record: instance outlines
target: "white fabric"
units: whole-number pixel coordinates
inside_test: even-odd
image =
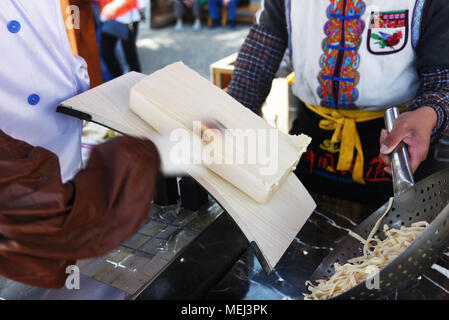
[[[139,22],[141,18],[140,13],[137,9],[134,9],[116,18],[115,20],[119,22],[127,24],[137,22]]]
[[[356,87],[359,95],[355,103],[358,108],[366,110],[381,110],[393,105],[403,105],[413,99],[419,86],[419,81],[417,73],[413,65],[416,58],[411,42],[411,26],[414,7],[417,0],[364,0],[366,8],[363,18],[365,26],[362,36],[362,42],[359,48],[360,64],[357,70],[360,76],[360,80]],[[318,76],[321,70],[319,61],[324,52],[322,48],[323,41],[326,37],[324,27],[329,18],[327,16],[327,10],[330,4],[329,0],[292,0],[290,10],[291,28],[290,32],[292,51],[292,61],[295,73],[295,84],[293,90],[300,99],[312,105],[320,105],[321,100],[318,94],[319,83]],[[408,24],[409,32],[406,47],[399,52],[386,55],[375,55],[368,50],[368,34],[371,12],[384,12],[397,10],[408,10]]]
[[[135,9],[133,9],[126,13],[125,13],[114,19],[115,20],[118,22],[126,24],[137,22],[138,22],[141,20],[141,16],[139,10]],[[100,15],[100,18],[102,22],[105,22],[107,19]]]
[[[256,21],[256,23],[259,24],[260,22],[260,17],[262,13],[265,9],[265,0],[261,0],[260,7],[260,8],[256,13],[256,17],[255,15]]]
[[[0,63],[0,130],[17,139],[23,140],[32,145],[43,147],[52,151],[59,157],[63,181],[70,180],[81,166],[81,138],[82,122],[78,119],[54,112],[59,103],[89,88],[89,80],[86,63],[83,59],[72,54],[58,0],[2,0],[0,6],[0,45],[2,49]],[[8,30],[8,24],[15,19],[20,25],[20,31],[14,34]],[[35,105],[30,105],[27,98],[33,94],[40,96],[40,102]]]

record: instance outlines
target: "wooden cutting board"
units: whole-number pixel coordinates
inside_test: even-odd
[[[302,184],[294,174],[290,173],[268,202],[264,204],[257,202],[212,171],[200,166],[188,167],[188,173],[206,189],[233,218],[252,245],[256,249],[259,260],[266,271],[272,270],[276,265],[317,205]],[[92,121],[127,135],[145,137],[154,141],[157,145],[160,140],[158,132],[129,108],[130,92],[135,85],[145,79],[145,75],[139,73],[131,72],[123,76],[62,102],[57,111],[89,121]],[[167,149],[159,145],[161,151]]]

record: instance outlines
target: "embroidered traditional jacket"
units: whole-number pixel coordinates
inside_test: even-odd
[[[404,104],[412,100],[415,96],[419,86],[418,74],[414,64],[417,57],[412,44],[418,40],[412,37],[412,21],[420,19],[420,10],[414,11],[415,5],[421,2],[414,0],[342,0],[324,1],[294,0],[288,2],[288,28],[295,79],[294,91],[301,100],[312,105],[339,108],[379,110],[388,106]]]
[[[427,105],[432,107],[438,113],[438,123],[433,133],[434,140],[449,132],[449,23],[449,2],[444,0],[264,0],[256,23],[252,28],[239,52],[232,81],[227,92],[252,110],[258,112],[270,89],[272,80],[276,73],[282,60],[288,60],[295,74],[294,93],[303,101],[312,105],[343,109],[382,110],[394,105],[407,106],[411,110]]]

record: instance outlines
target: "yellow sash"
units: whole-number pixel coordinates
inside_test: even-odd
[[[364,177],[364,158],[362,146],[359,134],[357,130],[356,123],[370,121],[384,117],[384,111],[345,110],[335,109],[317,106],[313,106],[306,104],[307,108],[324,118],[319,123],[319,127],[324,130],[334,131],[331,141],[331,143],[340,143],[340,152],[337,166],[337,170],[342,171],[349,171],[354,157],[354,148],[357,152],[352,176],[353,180],[361,184],[365,184]]]

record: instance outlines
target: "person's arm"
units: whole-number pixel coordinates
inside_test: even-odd
[[[263,7],[258,23],[252,26],[249,33],[239,51],[231,81],[228,87],[228,93],[245,106],[258,114],[263,103],[269,93],[273,79],[280,65],[288,44],[288,34],[286,24],[285,10],[283,1],[275,0],[264,0]]]
[[[62,184],[60,176],[59,162],[57,156],[46,149],[31,146],[24,142],[15,140],[0,131],[0,235],[0,274],[8,278],[36,286],[51,288],[57,288],[63,286],[67,275],[64,269],[78,260],[104,255],[119,245],[135,232],[149,215],[155,191],[155,179],[159,171],[160,161],[156,147],[150,141],[127,137],[116,138],[96,147],[92,152],[86,168],[80,171],[70,183]]]
[[[420,88],[415,99],[403,114],[399,116],[391,133],[383,131],[380,138],[381,148],[381,156],[385,163],[389,166],[388,154],[403,140],[408,146],[412,168],[414,172],[419,165],[427,156],[431,141],[437,142],[440,138],[449,134],[449,26],[447,22],[449,18],[449,2],[442,0],[434,0],[428,3],[428,10],[423,19],[422,33],[416,51],[418,57],[417,68],[421,82]]]

